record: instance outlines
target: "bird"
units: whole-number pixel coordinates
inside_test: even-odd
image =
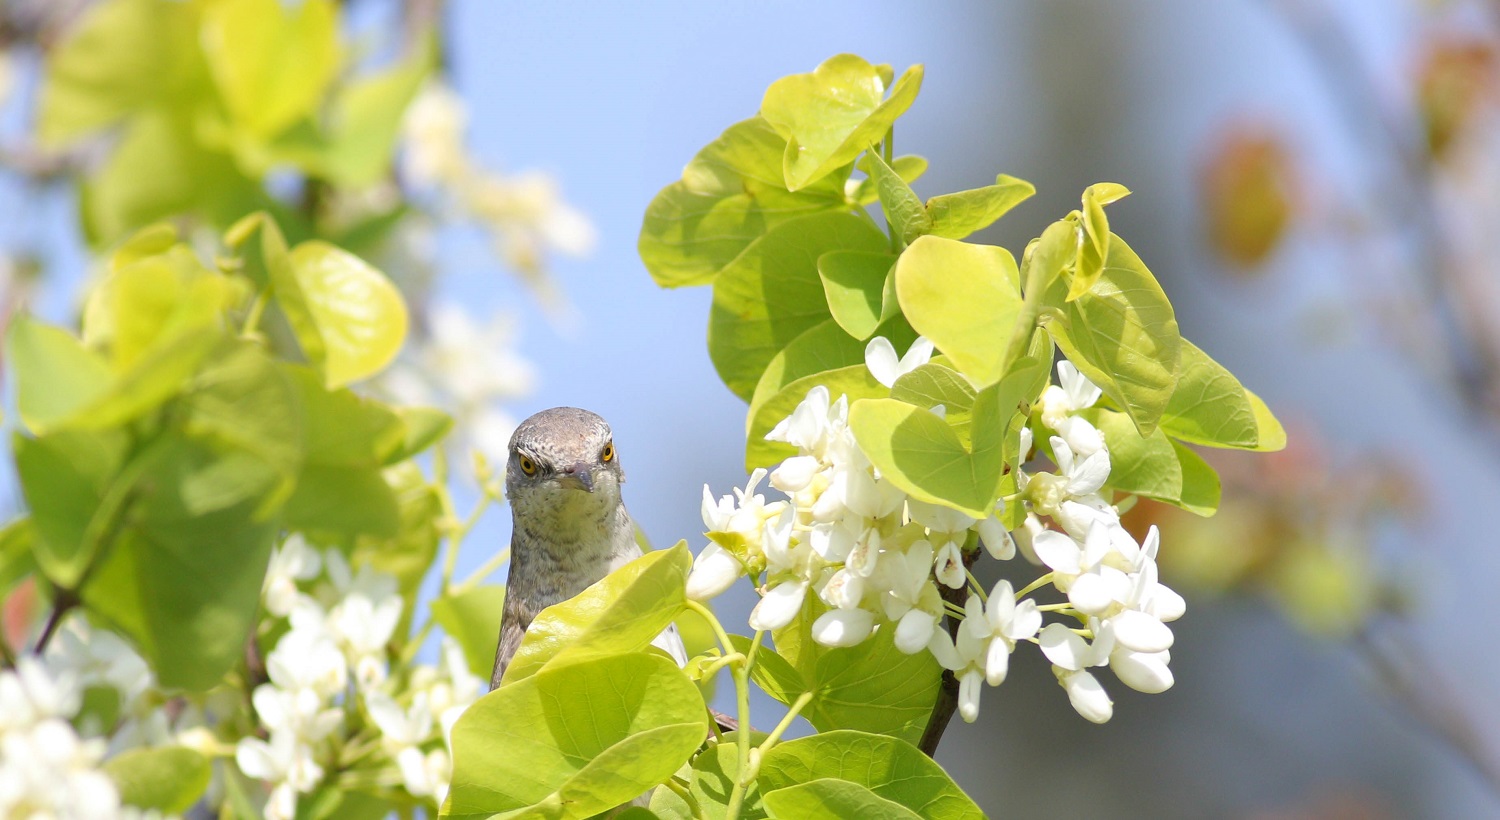
[[[612,571],[643,555],[636,539],[637,528],[623,502],[620,488],[626,479],[610,426],[598,414],[575,407],[556,407],[533,414],[516,428],[509,442],[505,487],[513,519],[510,567],[506,585],[496,656],[490,684],[492,690],[498,688],[528,626],[541,610],[575,596]],[[652,642],[683,667],[688,662],[686,650],[674,623]]]

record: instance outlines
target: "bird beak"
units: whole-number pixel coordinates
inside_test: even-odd
[[[594,477],[590,464],[579,462],[564,469],[559,480],[563,486],[575,489],[581,489],[592,493],[594,489]]]

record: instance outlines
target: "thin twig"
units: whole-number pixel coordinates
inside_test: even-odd
[[[934,757],[942,737],[958,705],[959,682],[953,671],[945,669],[942,676],[939,693],[918,746],[921,751],[930,757]],[[969,594],[968,584],[956,589],[940,584],[940,593],[944,601],[963,608]],[[946,620],[950,637],[956,640],[961,621],[951,617]],[[979,551],[975,550],[964,554],[963,560],[966,572],[978,558]]]

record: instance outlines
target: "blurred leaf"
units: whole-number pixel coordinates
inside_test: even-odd
[[[749,401],[761,376],[775,355],[802,333],[830,317],[817,267],[819,257],[830,250],[884,251],[887,244],[884,235],[866,221],[850,214],[838,213],[803,217],[781,224],[756,241],[720,273],[715,283],[708,338],[710,355],[719,374],[733,393]]]
[[[284,510],[286,524],[290,529],[346,535],[367,535],[379,538],[392,538],[399,532],[400,524],[397,498],[378,467],[331,466],[309,462],[305,464]]]
[[[1113,235],[1109,244],[1109,255],[1100,276],[1091,291],[1061,306],[1061,316],[1044,325],[1071,362],[1129,415],[1144,436],[1153,432],[1175,389],[1181,341],[1172,306],[1149,270],[1122,239]],[[1049,304],[1059,305],[1056,285],[1048,297]]]
[[[752,426],[752,420],[764,403],[779,393],[788,385],[807,376],[864,362],[865,342],[848,335],[833,319],[828,319],[800,334],[772,358],[756,385],[747,416],[747,429]],[[908,345],[915,335],[903,322],[889,324],[883,331],[896,345]]]
[[[991,225],[1019,203],[1031,197],[1036,191],[1030,183],[1004,174],[999,174],[994,185],[932,197],[926,204],[926,210],[930,216],[932,225],[928,232],[937,237],[960,240]]]
[[[503,678],[505,687],[547,668],[579,660],[641,651],[685,609],[685,582],[693,561],[685,541],[679,541],[672,549],[652,551],[618,569],[570,599],[543,609],[532,621]]]
[[[862,340],[870,337],[883,319],[883,295],[885,283],[896,259],[892,254],[851,251],[831,251],[819,257],[817,265],[827,302],[834,321],[853,338]]]
[[[291,280],[276,281],[276,267],[271,268],[277,294],[305,352],[321,370],[328,388],[341,387],[375,374],[387,366],[399,350],[405,338],[408,319],[404,300],[389,279],[359,258],[325,242],[314,240],[300,244],[290,253]],[[322,357],[312,353],[321,347]]]
[[[278,526],[274,520],[257,520],[264,499],[277,485],[276,471],[248,454],[234,451],[221,453],[188,437],[165,440],[146,462],[138,485],[144,489],[132,505],[128,524],[81,590],[86,606],[131,639],[156,672],[163,687],[201,691],[213,687],[242,656],[245,638],[255,621],[261,586]]]
[[[398,526],[393,537],[382,537],[366,534],[357,536],[352,558],[355,565],[367,563],[379,571],[394,576],[406,604],[397,634],[406,635],[405,628],[416,607],[416,599],[422,582],[432,565],[441,539],[439,523],[444,516],[441,502],[436,491],[413,461],[405,461],[383,470],[383,478],[395,496]]]
[[[897,118],[912,104],[920,88],[923,72],[921,65],[908,68],[890,89],[890,97],[883,99],[886,86],[876,67],[854,54],[841,54],[824,61],[813,72],[788,76],[774,82],[766,91],[761,104],[761,114],[787,142],[782,166],[787,189],[798,190],[853,160],[875,142],[881,140]]]
[[[261,206],[267,199],[257,185],[241,174],[228,154],[201,145],[191,114],[151,108],[131,118],[104,166],[84,180],[80,202],[86,232],[93,245],[107,245],[137,228],[187,212],[200,214],[214,224],[223,224]]]
[[[416,406],[402,406],[393,408],[400,420],[405,435],[399,446],[385,456],[384,463],[390,465],[413,457],[425,451],[444,438],[453,428],[453,419],[445,412],[436,408]]]
[[[122,804],[142,809],[153,809],[165,814],[179,814],[185,812],[201,797],[208,787],[211,773],[209,761],[199,752],[180,746],[127,749],[104,763],[104,772],[116,783]]]
[[[337,5],[329,0],[306,0],[295,6],[286,6],[278,0],[219,0],[206,9],[201,42],[217,86],[235,120],[257,137],[268,138],[315,111],[340,63]]]
[[[34,570],[36,566],[34,555],[36,536],[34,524],[30,516],[22,516],[9,521],[0,531],[0,599],[3,599],[15,584]]]
[[[298,398],[291,383],[257,344],[237,340],[222,346],[215,360],[193,378],[184,401],[183,429],[187,434],[221,448],[250,453],[276,471],[280,479],[277,488],[267,496],[263,513],[284,501],[291,492],[303,465],[303,442],[310,439],[298,412]]]
[[[332,182],[341,186],[360,187],[376,184],[389,173],[397,140],[406,110],[431,71],[434,60],[435,44],[432,37],[424,37],[405,60],[384,70],[351,81],[340,90],[333,100],[328,144],[322,170]]]
[[[440,596],[431,603],[433,617],[449,636],[453,637],[462,648],[471,673],[483,679],[488,679],[493,670],[506,588],[503,584],[477,586],[457,594],[449,593]]]
[[[39,98],[37,130],[41,142],[53,147],[112,124],[138,110],[182,94],[202,76],[201,56],[196,46],[198,9],[191,4],[141,0],[107,0],[86,7],[60,40],[45,50],[44,72]]]
[[[933,221],[925,206],[908,185],[873,149],[868,154],[872,177],[875,181],[878,195],[892,234],[898,238],[903,246],[908,245],[919,236],[932,232]]]
[[[846,781],[828,778],[820,778],[805,783],[789,786],[767,793],[763,799],[771,817],[801,820],[859,818],[865,820],[921,820],[921,816],[897,803],[880,797],[864,786]]]
[[[95,401],[108,387],[110,376],[108,364],[62,328],[42,323],[23,313],[12,320],[7,335],[6,346],[15,375],[18,407],[22,421],[33,431],[43,430],[73,415],[81,408]]]
[[[393,409],[375,400],[363,397],[346,388],[330,389],[325,386],[321,377],[310,368],[298,365],[282,364],[281,368],[296,391],[303,413],[307,446],[307,463],[316,465],[346,467],[378,467],[389,462],[391,456],[401,450],[405,442],[406,430],[401,418]]]
[[[382,820],[392,814],[395,807],[387,800],[377,795],[327,784],[306,797],[299,799],[297,805],[296,820]]]
[[[36,561],[53,584],[73,589],[102,546],[108,520],[117,515],[126,487],[111,491],[126,456],[126,438],[118,433],[95,433],[64,431],[37,438],[15,435],[12,444],[20,485],[31,513]]]
[[[471,705],[453,727],[454,766],[452,787],[441,816],[477,818],[533,806],[539,816],[584,817],[621,805],[672,776],[703,742],[707,732],[705,705],[692,682],[670,660],[643,653],[589,658],[548,667],[528,677],[511,681]]]
[[[780,743],[764,757],[759,777],[763,794],[824,778],[837,779],[864,786],[879,797],[918,812],[921,817],[936,820],[984,818],[983,812],[951,779],[938,764],[909,743],[885,736],[847,730],[840,730]]]
[[[786,190],[781,164],[787,143],[759,116],[732,125],[688,162],[680,180],[662,189],[647,207],[638,243],[639,254],[656,283],[664,288],[708,284],[756,239],[780,224],[800,216],[847,209],[842,183],[849,174],[831,174],[825,181],[794,193]]]
[[[896,265],[896,287],[902,310],[916,331],[930,340],[978,385],[991,385],[1002,376],[1011,352],[1007,350],[1022,309],[1019,275],[1013,256],[1003,248],[965,243],[937,237],[921,237],[902,254]]]

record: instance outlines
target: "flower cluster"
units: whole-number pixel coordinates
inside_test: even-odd
[[[404,176],[419,187],[439,188],[462,215],[479,223],[491,234],[498,256],[546,295],[552,295],[545,276],[545,257],[549,250],[582,257],[596,244],[595,230],[584,215],[563,200],[552,177],[534,171],[506,176],[480,166],[469,154],[464,144],[469,114],[456,91],[435,82],[423,90],[408,109],[404,122],[405,139]]]
[[[238,740],[234,758],[242,772],[271,786],[265,813],[268,818],[295,817],[298,798],[315,790],[333,769],[358,761],[361,772],[393,765],[399,775],[399,782],[410,797],[442,802],[452,770],[447,733],[462,711],[484,691],[482,681],[470,672],[458,644],[446,639],[438,667],[416,666],[404,680],[392,674],[386,649],[401,619],[404,604],[393,578],[364,565],[355,573],[339,550],[316,551],[295,535],[274,552],[263,593],[267,611],[278,618],[266,626],[279,630],[281,617],[289,627],[264,658],[267,681],[254,688],[253,709],[267,737],[247,736]]]
[[[1017,490],[983,520],[908,496],[869,462],[849,428],[847,399],[819,386],[766,437],[799,450],[769,473],[756,469],[746,487],[716,500],[705,486],[702,515],[711,542],[696,558],[687,593],[700,601],[717,595],[748,573],[763,596],[749,616],[752,629],[777,631],[803,614],[810,594],[818,599],[810,635],[825,646],[858,645],[879,629],[894,629],[894,644],[906,654],[928,651],[960,681],[960,714],[969,722],[977,718],[982,682],[996,687],[1006,679],[1010,654],[1023,642],[1039,645],[1079,714],[1095,723],[1109,720],[1113,703],[1090,669],[1108,665],[1123,683],[1142,692],[1160,692],[1171,686],[1169,622],[1183,614],[1183,599],[1159,582],[1155,559],[1160,538],[1154,526],[1140,544],[1121,525],[1119,512],[1104,493],[1111,468],[1103,434],[1082,414],[1098,401],[1100,390],[1064,360],[1056,381],[1034,402],[1035,414],[1021,432],[1014,466]],[[1003,579],[986,591],[966,568],[981,550],[1004,562],[1019,554],[1047,572],[1019,592]],[[888,386],[929,359],[934,347],[920,338],[899,361],[888,339],[876,337],[866,349],[866,364],[873,377]],[[1037,432],[1044,434],[1055,471],[1026,471]],[[1030,596],[1050,586],[1063,600],[1044,604]],[[769,501],[758,489],[769,474],[769,484],[787,497]],[[1064,619],[1043,625],[1044,613]],[[1002,521],[1021,521],[1012,532]],[[1021,506],[1002,518],[1008,504]]]
[[[42,660],[23,656],[13,670],[0,670],[0,817],[31,817],[114,818],[120,815],[120,798],[112,780],[99,769],[107,748],[103,739],[82,739],[72,723],[82,704],[82,689],[76,676],[52,668]]]

